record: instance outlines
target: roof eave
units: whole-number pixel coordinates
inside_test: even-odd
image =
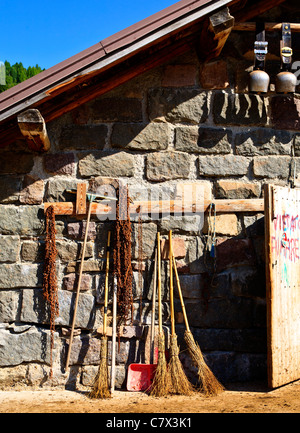
[[[58,64],[23,82],[4,92],[0,96],[0,122],[13,116],[27,108],[45,101],[51,94],[51,89],[69,85],[73,78],[98,73],[118,63],[139,51],[147,48],[159,40],[167,37],[179,31],[213,11],[232,2],[232,0],[215,0],[211,1],[205,0],[196,1],[188,0],[183,0],[158,13],[127,28]]]

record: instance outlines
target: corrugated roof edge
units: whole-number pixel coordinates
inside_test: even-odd
[[[139,40],[173,22],[191,14],[204,6],[216,4],[216,8],[220,7],[220,3],[225,4],[230,3],[230,0],[182,0],[145,19],[109,37],[52,67],[0,94],[0,121],[9,116],[4,115],[5,111],[11,107],[32,96],[62,82],[73,74],[73,75],[103,58]]]

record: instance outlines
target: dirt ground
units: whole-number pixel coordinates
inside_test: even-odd
[[[151,413],[163,414],[206,413],[300,413],[300,380],[270,391],[265,385],[259,383],[251,384],[235,384],[227,386],[223,393],[215,397],[205,397],[198,393],[190,397],[178,396],[171,396],[163,398],[153,398],[144,393],[137,392],[115,391],[112,398],[108,400],[91,400],[87,395],[87,391],[76,391],[45,389],[18,390],[0,391],[0,413],[101,413],[105,414],[120,413],[132,414]]]

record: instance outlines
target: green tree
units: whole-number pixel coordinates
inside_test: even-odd
[[[17,84],[22,82],[29,78],[30,78],[45,70],[46,69],[42,69],[37,63],[35,66],[30,66],[26,69],[21,62],[16,62],[13,66],[7,61],[5,61],[6,83],[5,85],[0,85],[0,93],[16,85]]]

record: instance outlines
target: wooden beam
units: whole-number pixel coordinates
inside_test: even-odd
[[[198,55],[201,61],[208,61],[214,59],[220,55],[222,50],[233,27],[235,22],[234,17],[230,15],[229,9],[230,8],[226,7],[221,10],[207,18],[203,26],[200,38],[198,50]]]
[[[169,200],[171,201],[137,201],[131,204],[129,208],[130,214],[155,214],[164,213],[177,214],[198,213],[202,211],[207,212],[211,202],[206,201],[202,209],[198,204],[192,203],[188,204],[181,201]],[[219,199],[213,201],[216,208],[216,212],[221,213],[250,212],[262,212],[264,209],[264,199]],[[44,212],[50,206],[54,206],[54,211],[56,215],[67,215],[76,216],[76,202],[68,202],[50,203],[44,203]],[[110,206],[95,202],[91,204],[91,214],[105,215],[109,215],[113,210]]]
[[[256,23],[254,22],[246,22],[242,23],[240,22],[235,24],[233,28],[233,31],[249,31],[254,32],[256,29]],[[282,29],[282,23],[265,22],[265,30],[270,32],[277,31],[281,31]],[[290,23],[292,32],[300,32],[300,23]]]
[[[29,109],[24,112],[18,115],[17,120],[19,128],[27,143],[29,148],[34,151],[43,152],[47,152],[50,148],[50,141],[47,133],[45,121],[38,109]]]

